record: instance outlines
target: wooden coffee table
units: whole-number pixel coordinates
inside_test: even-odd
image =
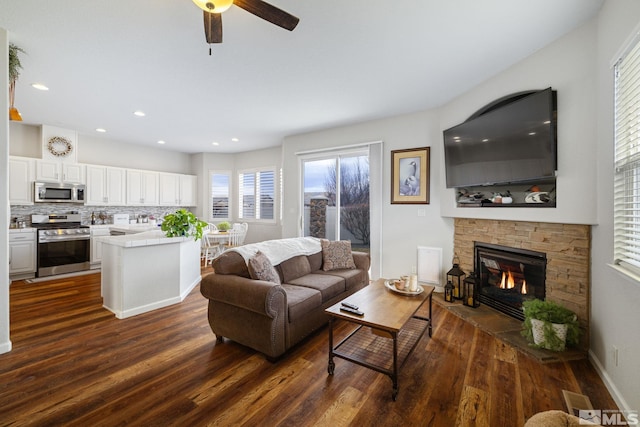
[[[390,376],[393,383],[392,397],[395,402],[399,390],[398,383],[399,370],[427,329],[430,337],[432,333],[432,294],[435,287],[422,285],[423,292],[417,295],[409,296],[392,291],[385,286],[385,279],[380,279],[341,301],[357,305],[360,311],[364,312],[363,317],[339,310],[342,303],[338,303],[324,310],[330,316],[329,333],[329,351],[328,374],[333,375],[335,367],[334,357],[341,358]],[[333,342],[333,332],[334,322],[337,318],[358,325],[350,334],[334,347]],[[426,300],[428,303],[428,315],[418,314]]]

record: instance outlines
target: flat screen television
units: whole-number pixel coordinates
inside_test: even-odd
[[[557,166],[556,131],[556,92],[549,88],[544,90],[521,93],[508,96],[486,106],[463,123],[443,131],[445,152],[446,188],[454,188],[535,181],[554,177]]]

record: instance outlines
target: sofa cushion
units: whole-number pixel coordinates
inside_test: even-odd
[[[212,261],[212,266],[216,274],[229,275],[235,275],[247,278],[250,278],[247,263],[240,253],[232,251],[226,251]]]
[[[260,280],[272,282],[280,285],[280,277],[268,258],[262,252],[258,251],[253,257],[249,259],[248,267],[251,278],[255,280]]]
[[[322,269],[325,271],[329,271],[337,269],[356,269],[351,250],[351,241],[330,241],[322,238],[321,242],[323,257],[323,265]]]
[[[313,272],[320,270],[321,270],[323,260],[322,251],[317,252],[317,253],[307,256],[310,266],[310,271]]]
[[[360,286],[364,282],[366,282],[367,278],[367,272],[359,269],[343,269],[339,270],[334,270],[326,272],[321,270],[314,273],[319,274],[338,276],[345,280],[345,285],[347,290],[350,290]]]
[[[311,273],[289,282],[289,284],[306,287],[320,291],[323,303],[344,292],[346,288],[344,279],[338,276],[334,275]]]
[[[310,264],[306,255],[300,255],[281,262],[279,266],[282,274],[283,283],[288,283],[292,280],[296,279],[305,275],[311,272]]]
[[[295,322],[308,316],[308,313],[318,309],[322,304],[322,296],[320,291],[302,286],[283,284],[282,286],[287,296],[287,301],[289,321],[291,323]]]

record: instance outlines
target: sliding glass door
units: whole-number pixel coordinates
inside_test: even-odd
[[[368,149],[360,149],[303,158],[301,163],[303,184],[303,220],[302,228],[304,236],[311,236],[333,240],[351,240],[353,249],[369,251],[371,230],[370,221],[370,198],[369,153]]]

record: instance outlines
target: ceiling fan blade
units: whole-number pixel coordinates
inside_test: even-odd
[[[207,43],[222,43],[222,21],[221,14],[211,13],[204,11],[204,25],[206,40]]]
[[[292,31],[297,25],[300,19],[284,11],[261,0],[234,0],[234,5],[235,5],[265,20],[290,31]]]

